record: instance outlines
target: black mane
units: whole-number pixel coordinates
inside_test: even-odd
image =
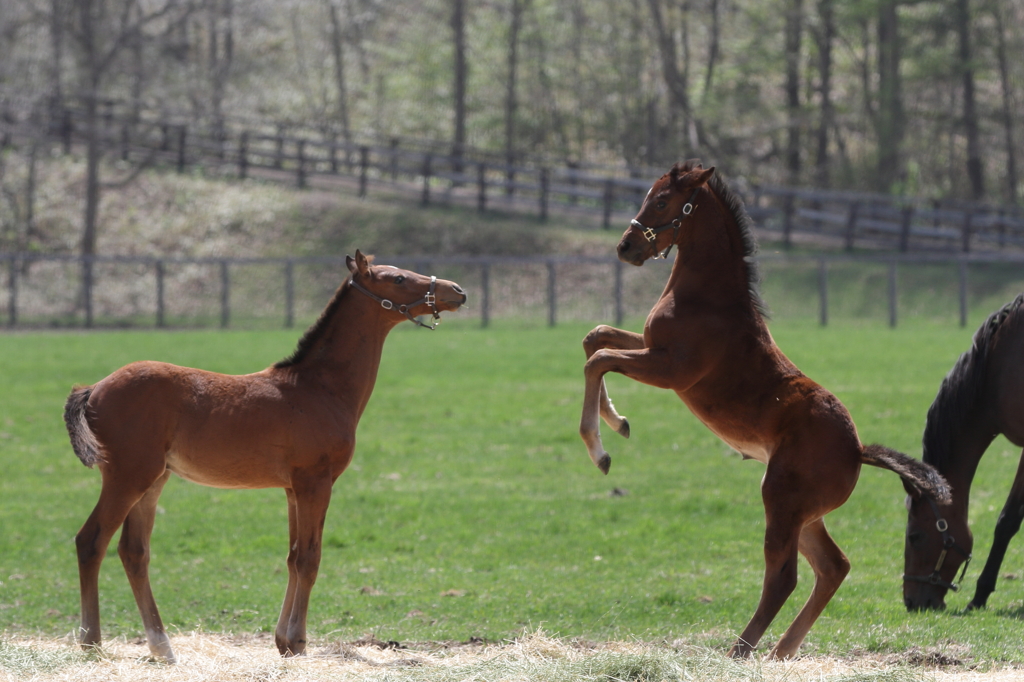
[[[993,338],[1004,322],[1024,307],[1024,293],[991,315],[976,331],[970,348],[962,354],[954,366],[943,380],[936,397],[928,411],[923,438],[923,461],[932,465],[941,472],[947,471],[951,464],[952,454],[950,448],[951,440],[986,390],[985,379],[990,347]]]
[[[310,326],[300,339],[295,350],[290,356],[274,364],[274,368],[280,369],[294,366],[302,362],[316,343],[324,334],[329,321],[333,318],[334,314],[350,288],[349,283],[351,279],[347,278],[338,288],[330,301],[324,309],[315,323]]]
[[[753,231],[753,222],[746,210],[742,200],[728,185],[720,173],[716,171],[708,181],[709,187],[725,205],[731,214],[739,229],[744,251],[744,257],[747,267],[748,290],[756,310],[764,317],[771,317],[768,308],[760,293],[760,276],[757,261],[758,246]],[[673,171],[684,173],[691,171],[700,163],[696,159],[674,166]]]

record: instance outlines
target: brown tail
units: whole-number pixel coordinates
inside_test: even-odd
[[[863,447],[861,459],[863,463],[893,471],[899,475],[908,491],[921,495],[927,495],[940,504],[948,504],[951,500],[951,493],[949,485],[942,475],[930,465],[885,446],[874,444]]]
[[[88,425],[86,418],[87,403],[92,392],[92,387],[75,387],[69,396],[65,405],[64,417],[73,450],[84,465],[91,468],[102,459],[99,443]]]

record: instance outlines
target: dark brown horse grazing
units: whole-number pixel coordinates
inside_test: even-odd
[[[961,580],[971,556],[973,538],[968,523],[969,492],[979,461],[996,436],[1002,434],[1018,447],[1024,447],[1024,293],[989,317],[974,334],[972,346],[960,358],[944,380],[927,414],[923,440],[923,460],[936,468],[951,484],[954,499],[946,503],[913,494],[909,496],[905,552],[904,601],[908,610],[945,608],[944,598],[948,590],[957,591],[956,576],[962,565]],[[968,608],[984,607],[996,584],[998,572],[1011,538],[1017,533],[1024,518],[1024,463],[1022,459],[995,528],[993,545]]]
[[[764,550],[766,568],[761,598],[755,613],[729,653],[733,656],[749,656],[797,583],[797,554],[802,553],[812,566],[816,580],[807,603],[770,654],[778,659],[792,656],[849,571],[849,562],[827,532],[822,518],[847,500],[857,481],[862,462],[896,471],[911,487],[944,500],[949,495],[943,480],[928,466],[880,445],[862,446],[848,412],[835,396],[802,374],[776,346],[765,324],[753,257],[756,250],[749,219],[740,202],[710,168],[689,164],[676,166],[654,184],[617,248],[619,259],[638,266],[678,245],[678,253],[663,293],[648,316],[642,335],[601,325],[584,338],[586,387],[580,431],[594,463],[606,474],[611,463],[599,435],[599,415],[618,433],[629,436],[628,421],[618,414],[608,398],[603,376],[615,371],[643,383],[675,391],[693,413],[719,437],[744,456],[767,464],[761,490],[767,517]]]
[[[73,389],[64,412],[73,448],[84,464],[100,468],[102,487],[98,503],[76,537],[81,587],[81,643],[85,648],[101,643],[97,574],[116,528],[123,527],[118,550],[140,611],[152,655],[172,663],[175,659],[151,590],[148,574],[149,546],[159,495],[171,473],[207,486],[240,489],[278,487],[286,489],[289,517],[288,585],[274,638],[282,656],[302,654],[306,647],[306,615],[321,556],[321,536],[333,484],[352,460],[357,425],[374,386],[385,338],[396,325],[415,316],[459,309],[467,298],[457,284],[386,266],[375,266],[359,252],[346,260],[352,276],[342,284],[315,324],[305,333],[292,356],[256,374],[232,376],[155,362],[138,362],[125,366],[92,386]]]

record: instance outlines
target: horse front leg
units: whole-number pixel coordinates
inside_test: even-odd
[[[275,643],[282,655],[286,655],[289,650],[288,633],[288,624],[291,614],[298,580],[296,566],[298,545],[297,540],[297,509],[294,491],[290,489],[285,489],[288,507],[289,543],[289,548],[287,557],[288,581],[282,606],[275,632]]]
[[[313,474],[298,481],[293,480],[292,492],[295,500],[295,533],[289,555],[289,586],[275,638],[279,650],[284,657],[304,654],[307,645],[306,624],[310,595],[317,577],[322,551],[322,533],[330,498],[333,479],[328,475],[317,475]]]
[[[585,382],[585,392],[580,427],[580,434],[594,463],[603,473],[607,474],[611,463],[610,455],[604,450],[600,434],[600,419],[603,379],[605,374],[612,371],[617,372],[642,383],[663,388],[673,388],[676,383],[685,384],[688,378],[678,376],[673,370],[671,355],[666,350],[644,348],[636,350],[622,350],[604,349],[596,350],[588,360],[584,368]]]
[[[132,508],[124,522],[118,551],[141,615],[149,648],[154,658],[173,664],[176,660],[156,604],[151,587],[148,570],[150,555],[150,540],[154,524],[158,500],[163,488],[170,476],[168,469],[149,489],[138,503]]]
[[[995,591],[999,571],[1010,541],[1019,530],[1024,516],[1024,452],[1022,452],[1017,471],[1009,494],[995,526],[993,544],[982,572],[978,580],[975,594],[967,609],[984,608],[991,593]]]
[[[619,329],[606,325],[600,325],[587,334],[583,341],[583,345],[588,361],[597,350],[605,349],[634,350],[642,349],[645,344],[643,335]],[[600,383],[599,406],[599,412],[602,419],[619,434],[626,438],[630,437],[630,425],[626,418],[618,414],[608,394],[603,376]]]

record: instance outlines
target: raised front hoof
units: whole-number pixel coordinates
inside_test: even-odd
[[[598,460],[597,465],[600,470],[606,475],[608,474],[610,468],[611,462],[611,457],[606,453]]]
[[[617,432],[623,437],[628,439],[630,436],[630,427],[629,423],[627,419],[623,418],[621,425],[618,427]]]

